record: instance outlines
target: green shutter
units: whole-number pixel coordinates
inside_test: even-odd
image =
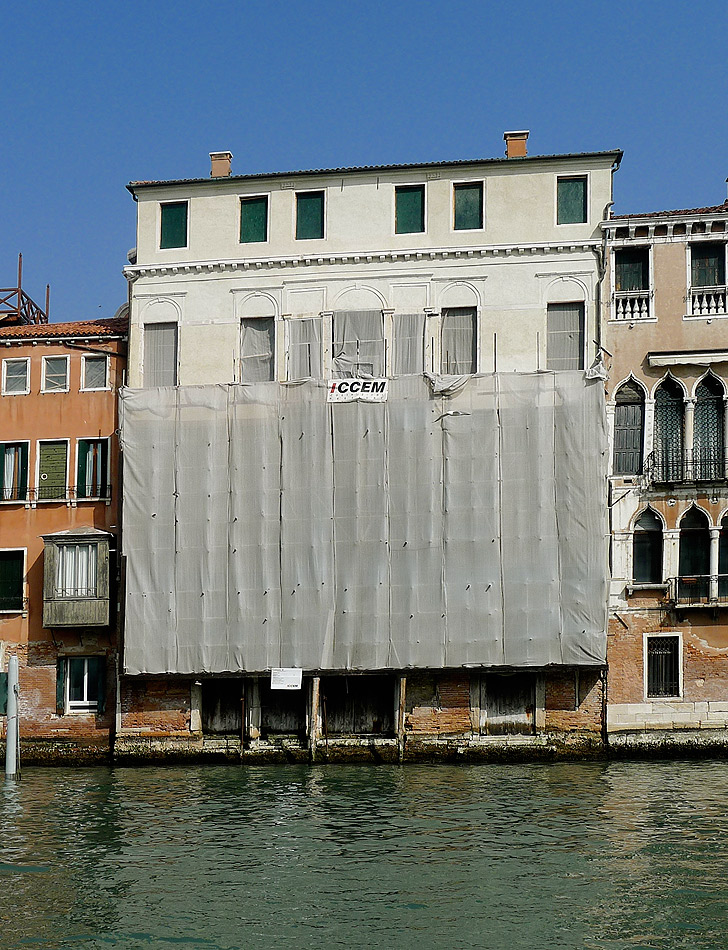
[[[106,702],[106,657],[89,657],[87,661],[88,667],[88,692],[87,696],[88,700],[97,702],[97,712],[101,715],[105,712]]]
[[[721,286],[725,284],[725,248],[723,244],[711,243],[691,245],[691,281],[693,287],[708,287]]]
[[[395,233],[420,233],[425,231],[424,205],[425,196],[424,185],[397,187],[395,191]]]
[[[240,243],[250,243],[265,242],[267,238],[267,227],[268,199],[266,195],[257,197],[241,199]]]
[[[40,444],[38,499],[43,500],[61,498],[66,498],[66,478],[67,444],[63,442],[49,442]]]
[[[0,715],[7,715],[8,684],[8,672],[0,672]]]
[[[23,573],[24,551],[0,551],[0,610],[23,610]]]
[[[65,657],[59,657],[57,662],[56,681],[56,709],[57,715],[62,716],[65,712],[65,686],[67,661]]]
[[[80,440],[78,443],[78,457],[77,470],[76,491],[78,499],[87,497],[86,484],[86,467],[89,448],[89,444],[88,440]]]
[[[647,248],[637,248],[635,249],[620,249],[615,252],[615,291],[621,292],[649,290],[649,253]]]
[[[179,202],[161,204],[161,228],[160,249],[187,247],[187,222],[188,206],[186,202]]]
[[[483,228],[483,184],[475,183],[455,184],[454,189],[454,230],[473,230]]]
[[[22,500],[27,497],[28,478],[28,443],[20,443],[20,464],[18,484],[18,498]]]
[[[557,183],[557,224],[583,223],[587,222],[587,179],[583,176],[573,178],[558,178]]]
[[[318,192],[300,193],[296,195],[296,239],[319,239],[324,237],[324,192]]]

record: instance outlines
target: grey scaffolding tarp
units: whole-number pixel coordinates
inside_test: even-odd
[[[262,671],[281,666],[317,671],[605,663],[607,590],[606,449],[603,384],[573,372],[441,378],[405,377],[390,380],[387,403],[327,403],[324,381],[125,390],[121,393],[124,464],[123,548],[127,559],[124,667],[127,673]]]

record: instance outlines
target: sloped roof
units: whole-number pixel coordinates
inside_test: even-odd
[[[617,215],[613,215],[611,220],[622,220],[638,218],[653,218],[696,215],[706,215],[724,213],[728,213],[728,199],[720,205],[699,208],[676,210],[667,210],[655,212],[635,213]]]
[[[0,339],[28,339],[32,338],[41,339],[62,339],[72,337],[113,337],[124,335],[128,332],[129,321],[127,317],[114,317],[114,318],[42,324],[16,325],[3,326],[0,322]]]

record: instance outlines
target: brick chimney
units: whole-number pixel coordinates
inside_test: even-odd
[[[211,170],[210,175],[212,178],[227,177],[231,176],[231,163],[233,156],[231,152],[226,151],[209,152],[211,161]]]
[[[503,137],[506,143],[506,158],[526,157],[527,153],[526,143],[529,136],[529,130],[524,130],[520,131],[509,131],[505,132]]]

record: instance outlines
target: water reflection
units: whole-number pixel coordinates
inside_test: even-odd
[[[128,769],[26,770],[22,783],[0,786],[0,832],[3,844],[0,899],[3,948],[190,947],[228,948],[325,947],[470,948],[720,948],[728,916],[723,884],[728,867],[722,843],[728,796],[728,768],[720,762],[535,765],[372,767],[319,766]]]

